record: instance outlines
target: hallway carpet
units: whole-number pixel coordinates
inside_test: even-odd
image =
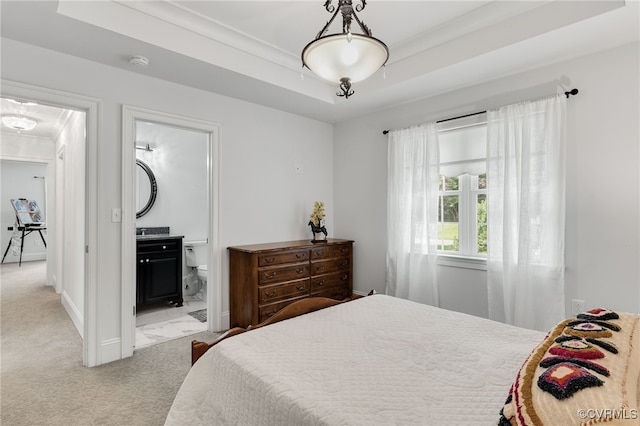
[[[21,267],[13,263],[0,265],[1,294],[0,317],[0,423],[7,426],[34,425],[118,425],[162,425],[175,395],[190,367],[190,341],[194,339],[210,341],[217,337],[215,333],[204,332],[137,350],[131,358],[91,368],[82,367],[82,341],[61,303],[61,298],[52,287],[45,286],[45,262],[24,262]]]

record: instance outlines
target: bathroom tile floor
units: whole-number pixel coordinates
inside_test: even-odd
[[[206,303],[198,298],[186,296],[182,307],[177,307],[169,305],[162,305],[150,307],[142,309],[137,313],[136,320],[136,325],[135,348],[138,349],[181,337],[207,330],[207,323],[200,321],[189,315],[189,312],[206,309]]]

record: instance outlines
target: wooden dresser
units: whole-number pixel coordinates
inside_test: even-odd
[[[244,327],[257,324],[268,318],[287,305],[297,300],[312,296],[328,297],[340,300],[351,297],[353,286],[352,277],[353,241],[329,238],[326,243],[312,243],[308,240],[282,242],[229,247],[230,261],[230,325]]]

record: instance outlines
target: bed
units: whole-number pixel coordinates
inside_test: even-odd
[[[389,424],[464,425],[496,425],[511,413],[517,389],[512,386],[536,351],[540,352],[552,334],[518,328],[489,320],[382,295],[375,295],[342,303],[330,302],[322,309],[245,332],[241,329],[230,330],[229,334],[238,334],[211,347],[193,365],[175,399],[166,420],[166,425],[384,425]],[[627,376],[625,392],[630,418],[637,401],[638,368],[622,371]],[[630,327],[637,330],[637,317]],[[507,424],[518,424],[516,416]],[[622,351],[628,361],[633,355]],[[630,338],[637,340],[640,331]]]

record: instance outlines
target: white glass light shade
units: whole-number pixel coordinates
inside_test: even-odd
[[[347,41],[347,34],[342,33],[326,36],[309,43],[302,52],[302,61],[309,69],[321,78],[329,82],[339,84],[341,78],[348,78],[354,83],[368,78],[384,65],[388,59],[389,54],[387,46],[376,38],[358,34],[351,34],[351,41]]]
[[[6,115],[2,116],[2,120],[3,124],[8,127],[17,130],[31,130],[36,127],[37,121],[28,117],[24,116],[16,115]]]

